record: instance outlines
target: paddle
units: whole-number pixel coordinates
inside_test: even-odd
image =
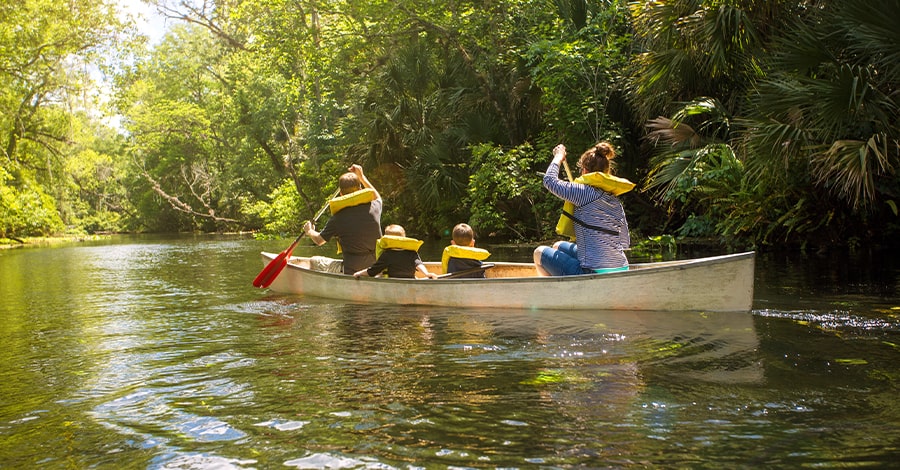
[[[293,250],[306,233],[301,233],[287,249],[283,251],[265,266],[261,272],[256,277],[253,281],[253,286],[261,288],[265,288],[269,286],[286,266],[287,261],[290,257]],[[316,213],[315,218],[312,220],[313,226],[329,206],[327,201],[324,206]],[[339,194],[340,188],[327,200],[329,201]]]
[[[562,162],[567,175],[569,181],[572,182],[574,181],[573,175],[571,171],[568,163],[566,158],[563,158]]]
[[[463,276],[486,270],[495,266],[494,264],[487,263],[489,264],[482,264],[481,266],[470,268],[456,272],[439,275],[438,274],[437,279],[449,279]]]

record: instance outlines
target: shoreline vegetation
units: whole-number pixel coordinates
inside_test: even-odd
[[[65,235],[41,237],[24,237],[20,238],[12,237],[0,238],[0,249],[5,249],[31,247],[44,247],[58,244],[75,242],[96,241],[112,238],[113,234],[95,234],[91,235]]]
[[[540,184],[555,145],[571,148],[570,166],[582,150],[607,140],[616,150],[614,174],[638,185],[621,197],[637,245],[658,248],[709,239],[728,250],[860,251],[872,246],[900,247],[900,73],[896,27],[887,19],[900,17],[900,1],[884,0],[758,2],[753,0],[637,2],[616,0],[606,2],[497,0],[474,9],[467,3],[398,1],[388,10],[377,2],[296,5],[282,0],[243,0],[235,10],[226,2],[151,2],[169,19],[164,36],[151,43],[130,28],[114,0],[69,0],[62,9],[54,0],[22,0],[0,18],[0,116],[0,236],[8,247],[93,239],[72,233],[213,233],[296,234],[333,191],[338,176],[353,164],[361,165],[384,198],[384,220],[400,224],[420,238],[435,238],[461,221],[471,225],[480,238],[528,242],[554,238],[561,203]]]

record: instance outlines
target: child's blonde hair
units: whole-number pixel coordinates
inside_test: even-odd
[[[387,235],[405,237],[405,229],[401,226],[397,224],[392,224],[387,226],[384,230],[384,234]]]

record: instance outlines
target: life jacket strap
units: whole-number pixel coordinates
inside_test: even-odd
[[[567,211],[563,210],[562,213],[565,216],[569,218],[574,222],[582,226],[599,232],[604,233],[615,236],[618,236],[620,232],[618,231],[603,227],[601,227],[589,224],[576,217],[572,214]]]

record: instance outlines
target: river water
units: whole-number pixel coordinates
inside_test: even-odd
[[[228,469],[247,468],[780,468],[889,467],[900,460],[900,265],[885,253],[852,256],[758,256],[754,308],[749,313],[557,312],[402,307],[350,304],[278,294],[253,288],[250,282],[263,266],[258,251],[282,251],[289,241],[255,241],[242,237],[125,237],[53,247],[0,250],[0,468]],[[527,261],[531,247],[494,251],[494,260]],[[329,254],[326,247],[301,246],[294,254]]]

